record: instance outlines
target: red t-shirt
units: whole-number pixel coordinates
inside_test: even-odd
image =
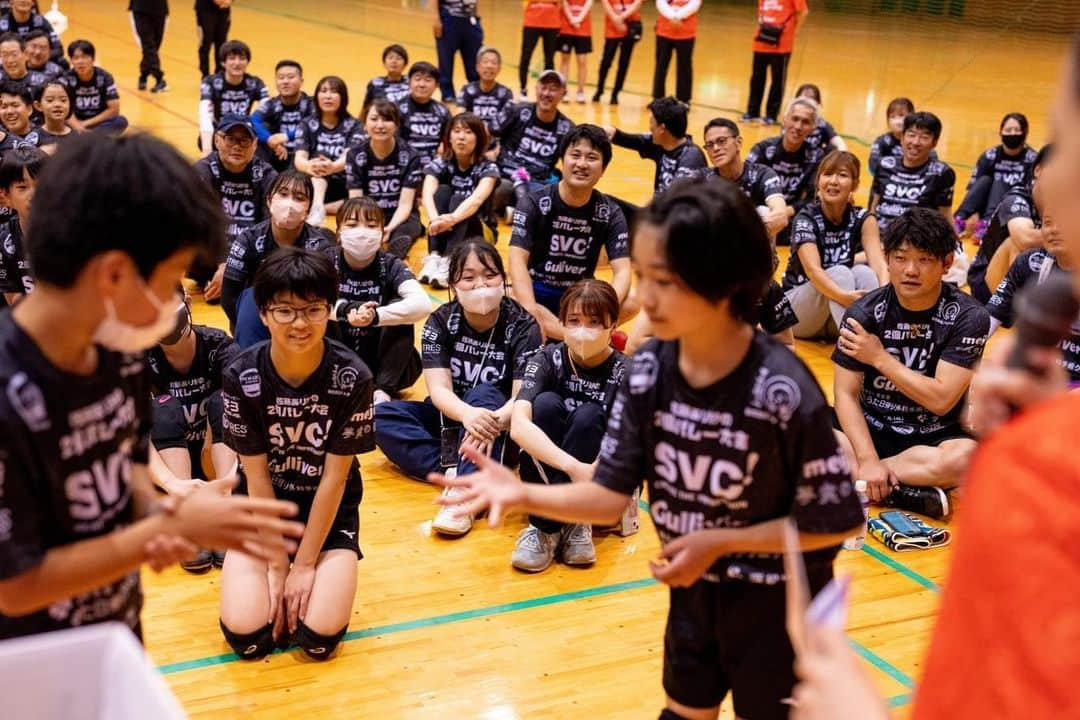
[[[677,24],[658,14],[656,29],[656,36],[674,40],[683,40],[695,38],[696,33],[698,14],[694,13]],[[669,4],[674,8],[678,8],[688,4],[690,0],[669,0]]]
[[[1076,692],[1080,669],[1080,464],[1075,433],[1080,424],[1080,395],[1075,391],[1027,411],[983,442],[973,459],[965,489],[950,573],[913,715],[914,720],[982,720],[986,718],[1080,718],[1080,693]]]
[[[560,9],[560,33],[567,36],[586,37],[591,37],[591,13],[586,15],[580,27],[573,27],[566,16],[565,10]],[[578,13],[581,7],[585,4],[585,0],[564,0],[564,3]]]
[[[563,14],[559,3],[548,3],[525,0],[523,27],[552,29],[560,27]]]
[[[807,0],[759,0],[758,9],[758,15],[759,23],[784,26],[779,44],[775,46],[755,40],[753,44],[753,51],[761,53],[782,54],[790,54],[793,49],[796,28],[795,23],[797,14],[807,10]],[[758,32],[755,28],[755,37]]]
[[[617,39],[625,37],[628,31],[626,29],[620,30],[613,23],[610,16],[605,11],[605,39]],[[628,0],[612,0],[611,4],[615,11],[621,13],[631,4]],[[628,20],[641,20],[641,15],[640,10],[634,12]]]

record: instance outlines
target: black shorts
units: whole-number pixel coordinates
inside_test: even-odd
[[[557,40],[557,48],[559,52],[568,53],[574,52],[579,55],[588,54],[592,52],[592,38],[588,36],[579,36],[560,34]]]
[[[786,719],[790,708],[780,701],[790,697],[797,680],[794,671],[794,654],[785,626],[785,584],[767,585],[736,581],[717,583],[700,580],[689,588],[672,588],[665,638],[663,685],[667,695],[680,704],[694,708],[710,708],[720,705],[730,690],[733,694],[735,715],[756,720]],[[812,594],[817,593],[832,577],[832,565],[807,569]]]
[[[899,454],[913,447],[922,446],[936,447],[946,441],[958,439],[974,439],[958,425],[927,434],[921,434],[914,432],[910,434],[903,434],[893,431],[878,430],[867,422],[867,427],[877,455],[882,460]],[[842,428],[834,407],[832,411],[833,428],[842,432]]]

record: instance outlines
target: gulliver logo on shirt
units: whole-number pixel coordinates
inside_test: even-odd
[[[357,369],[351,366],[339,367],[335,366],[332,376],[332,390],[341,390],[347,392],[352,392],[359,374]]]
[[[261,393],[261,383],[258,370],[255,368],[250,368],[241,372],[239,376],[239,381],[241,385],[241,389],[245,396],[253,398],[259,397]]]

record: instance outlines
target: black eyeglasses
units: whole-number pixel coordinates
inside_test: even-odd
[[[294,323],[298,317],[303,317],[306,322],[314,324],[326,321],[330,314],[330,306],[325,304],[321,304],[300,308],[284,305],[267,308],[271,318],[277,323],[285,325]]]
[[[736,138],[733,136],[722,136],[713,140],[705,142],[702,147],[706,150],[710,150],[714,148],[720,149],[726,146],[730,140],[731,142]]]

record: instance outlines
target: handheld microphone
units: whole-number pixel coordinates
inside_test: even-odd
[[[1016,320],[1015,327],[1016,341],[1006,361],[1006,367],[1021,369],[1040,376],[1045,374],[1045,368],[1033,367],[1028,358],[1028,350],[1032,348],[1054,348],[1070,334],[1072,326],[1080,313],[1080,304],[1074,294],[1072,280],[1066,273],[1053,273],[1042,283],[1028,285],[1018,293],[1016,301]]]

